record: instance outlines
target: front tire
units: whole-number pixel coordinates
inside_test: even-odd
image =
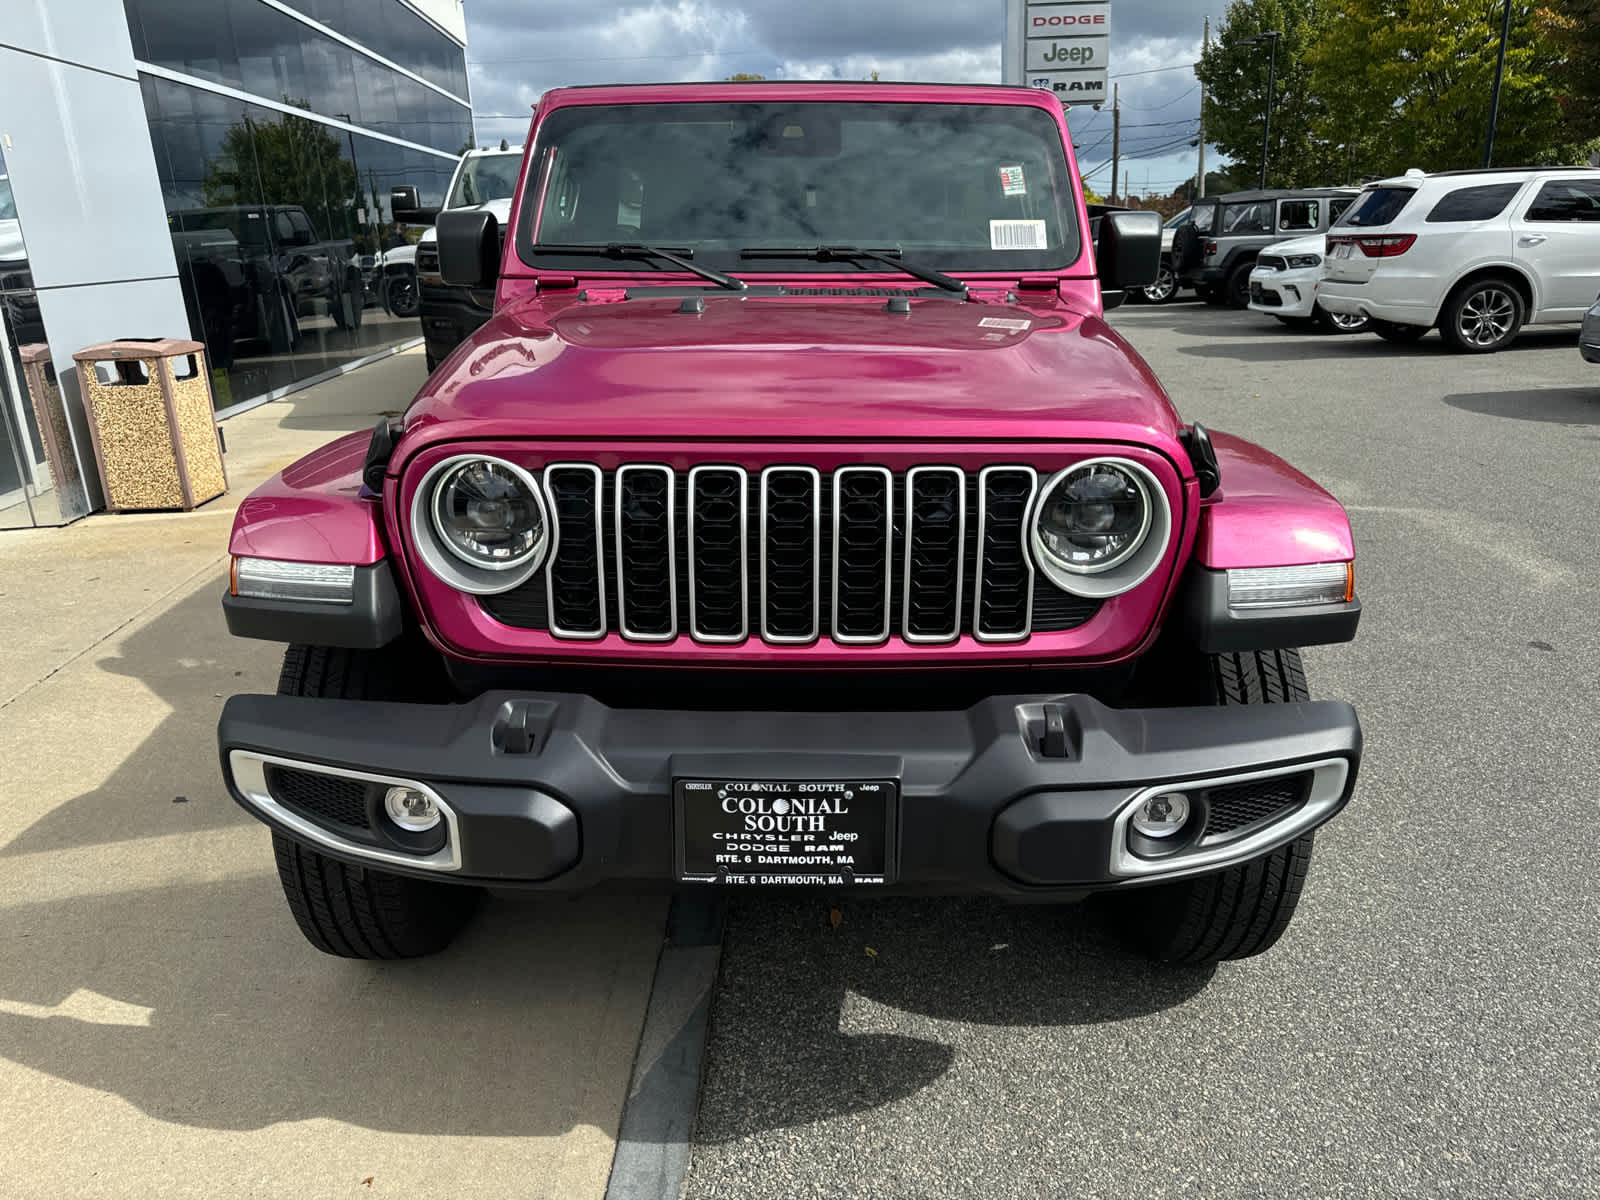
[[[1326,332],[1339,335],[1359,333],[1367,331],[1371,323],[1370,319],[1362,314],[1338,314],[1330,312],[1319,305],[1315,307],[1312,319],[1317,326]]]
[[[1142,297],[1151,304],[1162,304],[1168,302],[1174,298],[1178,290],[1177,278],[1170,261],[1163,259],[1160,265],[1157,281],[1142,290]]]
[[[469,920],[481,898],[480,888],[440,883],[348,864],[273,832],[273,846],[280,881],[289,908],[304,937],[318,950],[339,957],[379,960],[419,957],[443,950]],[[415,702],[441,698],[443,687],[438,662],[424,649],[400,642],[375,652],[291,644],[285,655],[277,693],[284,695]]]
[[[1253,261],[1239,264],[1231,272],[1226,283],[1225,298],[1226,302],[1230,307],[1241,310],[1247,308],[1249,303],[1249,280],[1254,267]]]
[[[1308,833],[1262,856],[1220,871],[1138,889],[1112,897],[1119,934],[1135,949],[1157,961],[1200,967],[1256,955],[1272,947],[1288,928],[1298,904],[1312,856],[1313,835]],[[1207,695],[1213,704],[1263,704],[1309,700],[1302,663],[1297,649],[1212,655],[1193,663],[1195,677],[1176,699],[1184,703]]]
[[[1463,285],[1446,300],[1440,315],[1439,329],[1443,340],[1455,351],[1466,353],[1492,353],[1509,344],[1517,335],[1525,319],[1526,307],[1516,287],[1502,278],[1487,278]]]

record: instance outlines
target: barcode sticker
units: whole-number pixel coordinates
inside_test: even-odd
[[[990,220],[991,250],[1047,250],[1046,222],[1042,220]]]

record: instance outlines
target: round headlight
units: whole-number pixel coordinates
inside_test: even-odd
[[[1146,481],[1129,468],[1107,461],[1093,461],[1070,468],[1056,476],[1048,485],[1038,508],[1034,525],[1034,544],[1047,563],[1072,574],[1090,575],[1112,570],[1137,552],[1150,529],[1153,506]]]
[[[440,476],[434,487],[432,502],[433,523],[442,543],[452,554],[471,566],[497,571],[515,569],[542,552],[547,535],[542,503],[532,478],[518,468],[500,460],[483,458],[464,460]]]

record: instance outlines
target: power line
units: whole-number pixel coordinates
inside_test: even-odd
[[[1196,83],[1194,87],[1174,98],[1161,104],[1150,106],[1123,106],[1131,111],[1144,112],[1152,112],[1167,108],[1192,95],[1199,90],[1200,85]]]
[[[1122,73],[1118,75],[1109,76],[1110,79],[1118,79],[1179,70],[1193,70],[1195,63],[1187,63],[1173,66]]]

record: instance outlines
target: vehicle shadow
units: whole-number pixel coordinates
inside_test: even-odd
[[[1442,398],[1444,404],[1463,411],[1523,420],[1574,425],[1600,425],[1600,375],[1591,387],[1566,388],[1551,388],[1452,394]]]
[[[584,1125],[614,1129],[632,1060],[665,908],[658,898],[495,898],[450,950],[430,959],[381,964],[332,959],[310,948],[295,928],[270,865],[271,853],[264,829],[258,847],[262,873],[206,885],[158,886],[142,891],[9,907],[0,941],[9,976],[0,991],[0,1056],[36,1071],[120,1097],[157,1120],[208,1129],[255,1130],[279,1122],[326,1118],[384,1132],[481,1137],[553,1135]]]
[[[730,904],[695,1140],[702,1143],[733,1141],[771,1128],[794,1126],[879,1107],[925,1088],[950,1069],[956,1054],[943,1023],[1011,1026],[1082,1025],[1135,1019],[1182,1003],[1204,988],[1215,970],[1161,967],[1130,955],[1113,941],[1098,907],[1020,906],[983,898],[870,899],[780,896],[737,898]],[[834,928],[829,908],[839,911],[842,923]]]
[[[228,638],[220,611],[218,575],[118,642],[112,656],[65,667],[76,675],[50,686],[95,696],[94,712],[73,716],[77,750],[50,736],[0,775],[0,798],[60,793],[65,797],[0,849],[0,1058],[63,1081],[113,1094],[158,1120],[211,1129],[244,1130],[322,1117],[378,1131],[487,1137],[563,1134],[578,1127],[613,1130],[626,1090],[663,928],[666,900],[660,895],[493,896],[452,948],[426,961],[375,964],[331,958],[309,947],[294,924],[275,874],[269,835],[225,792],[215,749],[215,725],[226,694],[274,689],[281,646]],[[127,751],[97,749],[91,716],[142,732]]]
[[[215,729],[226,694],[274,690],[283,648],[275,644],[233,639],[227,634],[219,600],[226,583],[222,574],[119,643],[118,655],[97,661],[99,669],[134,680],[168,712],[136,748],[95,786],[56,806],[0,849],[0,858],[253,823],[224,791],[215,746]]]

